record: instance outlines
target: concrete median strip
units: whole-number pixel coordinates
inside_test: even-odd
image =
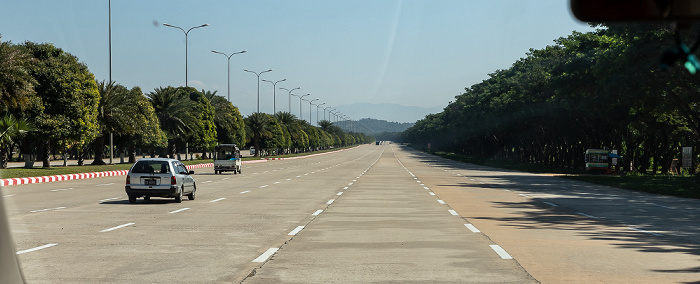
[[[128,174],[128,170],[119,170],[117,171],[110,171],[86,173],[46,176],[36,177],[14,178],[0,179],[0,186],[7,186],[29,184],[53,182],[73,180],[96,178],[102,177],[119,176]],[[213,167],[213,163],[207,163],[203,164],[200,164],[185,166],[190,169]]]

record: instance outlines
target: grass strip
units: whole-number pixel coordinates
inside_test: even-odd
[[[129,170],[133,164],[129,163],[123,163],[125,164],[103,165],[65,166],[54,166],[49,168],[35,167],[30,169],[18,168],[0,169],[0,178],[15,178],[34,177],[60,175],[110,171],[125,170]],[[268,156],[268,158],[286,158],[300,156],[304,156],[334,151],[353,147],[355,146],[350,146],[346,147],[329,149],[311,152],[273,156]],[[213,163],[213,159],[206,159],[202,160],[182,160],[183,164],[187,165],[191,165],[209,163]],[[262,159],[260,157],[243,157],[242,161],[257,160]]]

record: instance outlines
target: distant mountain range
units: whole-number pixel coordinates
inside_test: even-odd
[[[356,121],[365,118],[369,118],[391,122],[408,123],[414,123],[419,120],[425,118],[426,115],[442,112],[444,108],[438,107],[428,108],[385,103],[381,104],[361,103],[356,103],[354,104],[337,106],[336,109],[345,114],[350,116],[352,120]]]

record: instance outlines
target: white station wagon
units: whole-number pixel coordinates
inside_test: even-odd
[[[188,171],[184,165],[179,160],[163,158],[145,158],[137,161],[131,168],[126,178],[125,190],[128,196],[130,203],[135,203],[137,198],[143,197],[147,202],[152,197],[157,197],[174,198],[177,203],[182,202],[183,195],[187,195],[190,200],[194,200],[196,189],[195,181],[192,175],[195,171]]]

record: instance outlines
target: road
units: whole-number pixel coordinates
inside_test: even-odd
[[[700,214],[699,201],[630,192],[548,176],[493,169],[445,160],[390,144],[371,145],[300,159],[271,161],[245,165],[242,175],[214,175],[212,168],[196,170],[197,199],[175,203],[170,199],[155,199],[129,204],[123,189],[124,176],[5,187],[0,191],[6,204],[17,252],[29,283],[455,283],[476,282],[511,283],[594,283],[687,283],[700,281],[700,233],[694,222]]]

